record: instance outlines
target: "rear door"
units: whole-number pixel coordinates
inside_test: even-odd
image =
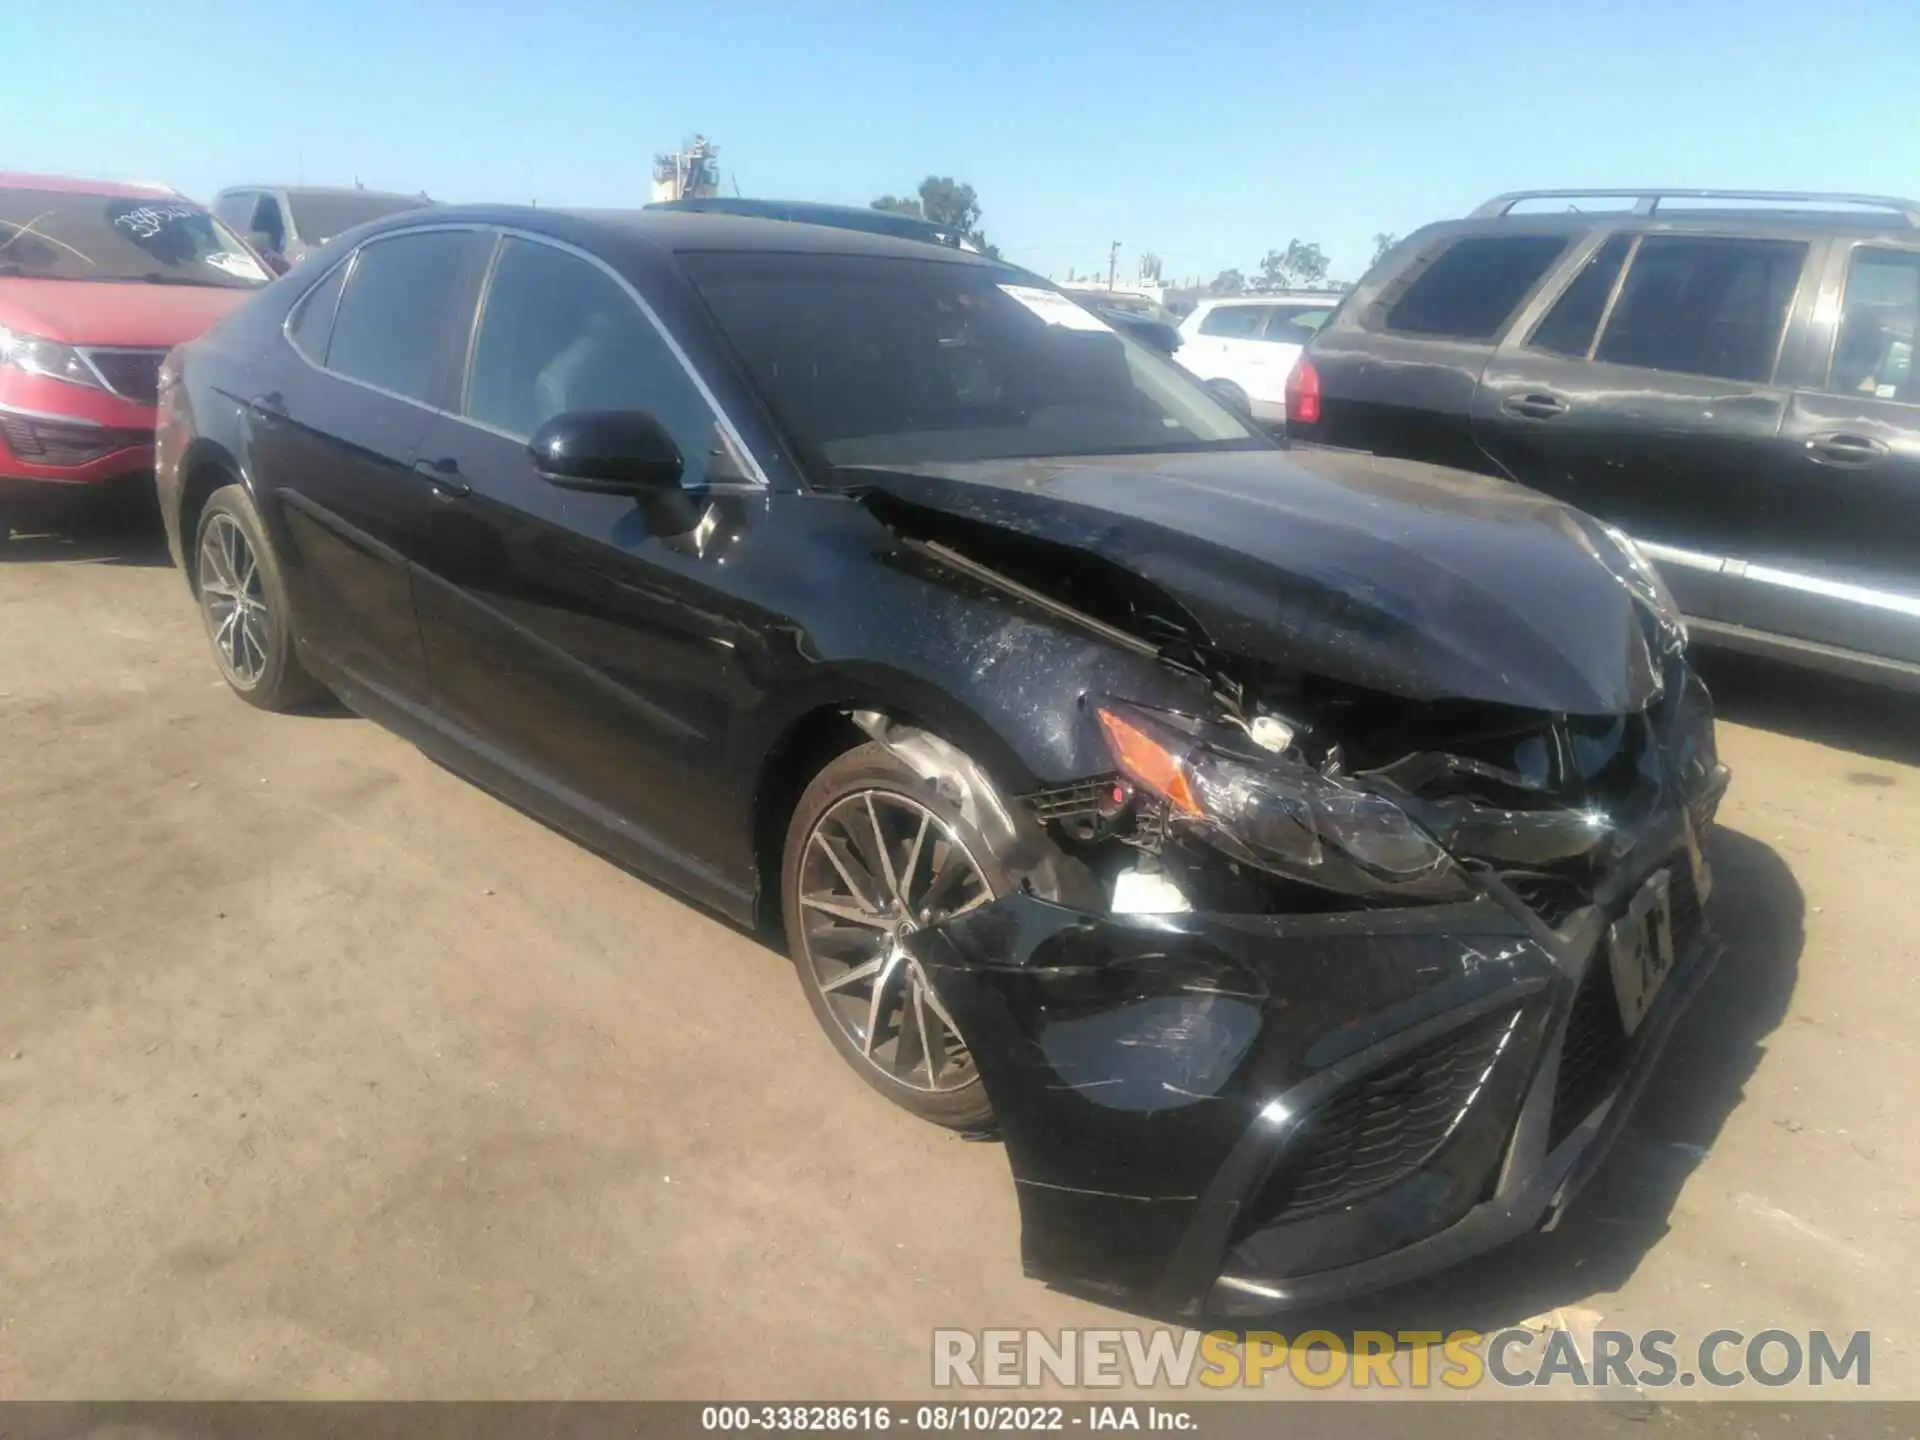
[[[434,496],[433,482],[412,468],[417,444],[434,414],[454,394],[485,250],[484,236],[472,228],[439,228],[372,239],[319,283],[289,316],[288,337],[304,364],[287,366],[283,385],[250,398],[256,471],[275,497],[294,554],[289,576],[302,644],[318,652],[322,664],[388,701],[419,700],[424,694],[424,664],[411,595],[408,560]]]
[[[1593,244],[1573,278],[1535,323],[1520,324],[1488,365],[1474,403],[1475,437],[1508,475],[1622,528],[1648,547],[1685,612],[1717,619],[1727,600],[1722,572],[1744,550],[1787,404],[1787,392],[1774,381],[1784,335],[1809,263],[1806,240],[1688,233],[1620,233]]]
[[[1920,663],[1920,379],[1913,356],[1920,339],[1920,245],[1875,241],[1835,242],[1828,272],[1829,290],[1840,297],[1837,324],[1821,326],[1802,381],[1790,394],[1775,463],[1769,469],[1742,565],[1728,577],[1743,625],[1909,663]]]
[[[1496,342],[1525,302],[1560,264],[1576,235],[1516,232],[1432,237],[1356,314],[1356,321],[1322,328],[1308,352],[1319,380],[1322,418],[1312,425],[1289,425],[1290,432],[1305,440],[1482,471],[1492,468],[1484,451],[1473,441],[1472,416],[1475,391]]]
[[[1259,336],[1266,321],[1267,307],[1251,302],[1226,302],[1211,306],[1190,330],[1183,327],[1183,342],[1176,356],[1181,365],[1203,381],[1225,379],[1252,395],[1250,362],[1260,348]]]

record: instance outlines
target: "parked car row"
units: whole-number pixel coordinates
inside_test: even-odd
[[[12,518],[70,508],[80,500],[138,503],[152,491],[158,375],[168,350],[197,336],[297,259],[353,225],[427,203],[423,197],[397,197],[367,191],[256,187],[223,193],[212,211],[165,187],[0,173],[0,542]]]
[[[1292,377],[1287,431],[1306,441],[1411,457],[1512,479],[1586,510],[1630,534],[1663,574],[1697,639],[1909,689],[1920,689],[1920,386],[1912,362],[1920,315],[1920,203],[1847,195],[1650,190],[1520,192],[1490,200],[1469,218],[1426,227],[1399,245],[1319,329]]]
[[[502,797],[727,916],[780,930],[827,1039],[874,1090],[930,1121],[1002,1136],[1018,1187],[1030,1271],[1186,1313],[1254,1312],[1367,1290],[1457,1261],[1559,1213],[1600,1162],[1680,1013],[1714,965],[1703,841],[1727,781],[1676,609],[1630,541],[1570,507],[1495,479],[1402,460],[1281,444],[1181,368],[1035,275],[960,247],[791,216],[456,207],[391,215],[308,255],[171,357],[159,372],[158,491],[168,535],[226,683],[252,705],[291,709],[329,691]]]

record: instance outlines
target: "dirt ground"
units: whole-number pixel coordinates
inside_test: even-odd
[[[1022,1278],[1014,1197],[1001,1151],[920,1126],[864,1089],[817,1033],[782,957],[493,800],[373,725],[347,715],[272,718],[231,699],[217,678],[180,579],[146,537],[0,541],[0,1396],[20,1397],[908,1397],[926,1393],[934,1327],[1119,1325],[1130,1319]],[[1872,1331],[1874,1394],[1920,1396],[1910,1289],[1920,1270],[1920,1171],[1910,1118],[1920,1072],[1920,968],[1911,924],[1920,880],[1920,704],[1767,666],[1713,664],[1734,784],[1713,849],[1728,959],[1683,1025],[1629,1134],[1565,1225],[1412,1290],[1281,1322],[1282,1327],[1492,1328],[1557,1311],[1566,1327]]]

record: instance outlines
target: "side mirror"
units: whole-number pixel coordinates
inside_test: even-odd
[[[639,411],[582,411],[564,413],[545,422],[528,443],[528,452],[537,471],[552,486],[581,492],[629,497],[646,512],[650,529],[660,534],[682,534],[697,523],[700,511],[694,499],[681,488],[684,461],[673,439],[652,415]]]

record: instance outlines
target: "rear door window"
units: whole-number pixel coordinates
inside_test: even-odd
[[[1913,365],[1916,334],[1920,329],[1920,252],[1863,246],[1853,250],[1826,389],[1835,394],[1868,396],[1912,404],[1920,401]]]
[[[1642,237],[1594,356],[1603,362],[1748,382],[1770,380],[1782,332],[1808,251],[1805,242],[1708,236],[1650,235]]]
[[[1567,247],[1567,237],[1544,235],[1472,236],[1454,241],[1414,275],[1396,297],[1388,300],[1381,323],[1386,330],[1398,333],[1470,340],[1491,340],[1502,330],[1516,309]]]
[[[348,266],[342,264],[337,266],[296,305],[286,327],[288,338],[305,357],[317,364],[325,359],[337,304]]]
[[[1266,341],[1302,346],[1309,342],[1333,312],[1333,307],[1317,305],[1275,305],[1269,307],[1267,323],[1262,336]]]
[[[337,309],[326,359],[329,370],[408,399],[432,405],[443,405],[453,362],[463,350],[472,315],[474,283],[490,237],[466,229],[405,234],[371,241],[359,250]]]
[[[1266,307],[1243,304],[1217,306],[1204,317],[1199,328],[1202,335],[1221,338],[1253,339],[1257,336],[1266,317]]]
[[[1585,264],[1532,333],[1529,343],[1531,349],[1577,358],[1587,357],[1633,241],[1630,235],[1615,235],[1605,242]]]

